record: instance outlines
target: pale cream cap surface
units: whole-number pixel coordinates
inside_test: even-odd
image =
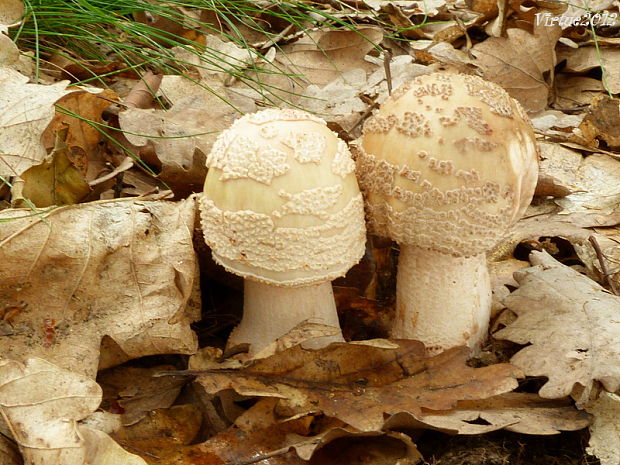
[[[522,214],[532,198],[537,179],[537,154],[534,135],[527,116],[519,104],[500,87],[475,76],[437,73],[418,77],[398,89],[383,104],[377,114],[367,120],[356,156],[358,179],[366,198],[370,231],[376,234],[387,236],[398,242],[457,256],[472,256],[490,249]]]
[[[207,159],[209,169],[201,202],[201,220],[206,242],[211,247],[214,259],[229,271],[249,279],[290,287],[315,284],[341,277],[363,256],[365,249],[365,231],[363,202],[354,173],[355,165],[346,144],[331,131],[321,119],[302,111],[273,109],[247,115],[239,119],[217,139]]]

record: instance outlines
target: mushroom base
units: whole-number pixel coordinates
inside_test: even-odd
[[[397,274],[396,313],[391,337],[418,340],[426,345],[428,353],[435,354],[456,346],[466,345],[476,351],[484,341],[487,334],[491,308],[491,288],[485,254],[480,254],[470,257],[457,257],[421,249],[413,246],[401,245]]]
[[[316,285],[288,288],[275,286],[253,280],[245,279],[244,284],[244,314],[241,322],[233,331],[228,341],[228,347],[244,343],[250,343],[249,355],[254,355],[301,323],[307,321],[335,327],[338,331],[336,335],[313,338],[302,344],[303,348],[322,348],[333,342],[344,342],[340,329],[331,282],[326,282]]]

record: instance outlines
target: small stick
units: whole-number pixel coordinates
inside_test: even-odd
[[[611,290],[614,295],[619,296],[620,294],[614,282],[611,278],[611,274],[608,270],[605,259],[599,244],[594,235],[591,235],[588,239],[592,245],[596,253],[603,275]]]
[[[392,91],[392,79],[390,63],[391,63],[392,55],[391,51],[387,49],[384,49],[384,68],[386,79],[387,86],[388,90],[388,95],[391,95]]]
[[[256,456],[252,459],[240,460],[236,460],[231,462],[227,462],[223,465],[250,465],[267,459],[273,457],[286,454],[290,450],[290,446],[288,446],[283,448],[267,453]]]

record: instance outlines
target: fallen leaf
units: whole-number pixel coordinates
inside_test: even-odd
[[[360,27],[357,31],[345,30],[311,31],[295,42],[281,47],[281,53],[276,56],[275,62],[284,70],[297,75],[297,79],[307,84],[312,84],[322,87],[345,73],[354,69],[361,69],[367,72],[375,70],[375,65],[364,60],[364,57],[383,39],[383,33],[381,29],[376,27]]]
[[[228,94],[222,83],[215,79],[197,84],[181,76],[164,76],[159,90],[174,104],[167,110],[129,108],[119,114],[119,123],[128,141],[135,146],[142,147],[152,144],[162,169],[159,178],[170,185],[179,198],[194,192],[201,192],[206,174],[206,156],[219,132],[229,126],[241,114],[226,100]]]
[[[70,149],[66,142],[69,127],[64,126],[56,135],[56,140],[53,149],[40,165],[33,166],[25,171],[21,176],[24,182],[22,188],[21,195],[38,207],[48,207],[54,205],[76,204],[85,198],[91,191],[82,171],[70,160]],[[14,206],[25,207],[24,201],[14,194],[13,199]],[[19,199],[23,201],[18,203]]]
[[[279,407],[282,413],[319,412],[339,419],[361,431],[379,431],[384,423],[384,415],[401,412],[420,413],[422,408],[451,409],[459,400],[484,398],[512,390],[517,384],[515,378],[521,375],[519,371],[507,363],[475,369],[465,365],[469,350],[461,347],[450,350],[434,357],[426,358],[421,342],[400,340],[400,349],[385,349],[377,347],[337,343],[316,351],[306,351],[297,346],[268,358],[259,360],[240,370],[210,370],[197,378],[210,394],[230,388],[243,395],[280,398]]]
[[[97,379],[104,391],[104,402],[109,408],[111,404],[122,409],[122,426],[129,426],[138,422],[150,412],[156,410],[170,407],[176,399],[185,383],[185,380],[175,377],[154,377],[153,374],[160,371],[173,368],[169,366],[158,366],[147,368],[120,366],[100,373]]]
[[[162,445],[167,443],[172,447],[179,445],[188,445],[193,441],[200,431],[203,418],[200,411],[194,404],[181,404],[166,408],[160,408],[154,409],[134,424],[118,427],[110,435],[121,444],[131,444],[140,441],[148,441],[153,440],[157,441]]]
[[[541,141],[537,143],[541,160],[539,163],[539,178],[536,188],[535,195],[544,196],[564,197],[583,189],[580,182],[582,177],[578,174],[584,159],[581,154],[577,152],[563,147],[556,143]]]
[[[574,141],[590,147],[599,147],[599,141],[595,139],[600,139],[606,143],[611,149],[620,148],[620,129],[618,122],[620,119],[620,100],[611,98],[607,96],[603,96],[595,99],[590,108],[572,139]]]
[[[557,53],[557,62],[559,63],[566,60],[565,66],[562,72],[569,73],[586,73],[595,68],[603,68],[605,73],[605,79],[603,79],[603,85],[610,93],[615,94],[620,93],[620,51],[615,47],[597,47],[590,44],[578,47],[576,50],[570,47],[562,45],[558,46]]]
[[[492,37],[473,46],[470,52],[477,58],[473,63],[482,69],[484,78],[500,85],[514,98],[519,101],[528,112],[534,113],[546,109],[552,79],[549,75],[557,63],[554,50],[556,42],[561,35],[561,28],[557,26],[548,27],[540,26],[534,29],[534,35],[523,30],[514,28],[506,30],[506,37]]]
[[[12,320],[12,334],[0,337],[0,354],[17,360],[34,357],[40,357],[66,369],[94,377],[98,366],[103,369],[135,357],[165,353],[192,353],[196,347],[196,339],[188,324],[198,316],[200,300],[194,293],[197,267],[192,242],[195,207],[194,198],[178,203],[132,200],[119,200],[62,207],[39,213],[26,210],[3,210],[0,214],[0,263],[11,265],[0,267],[0,310],[21,303],[25,309]],[[101,340],[105,336],[114,341],[117,352],[99,354]]]
[[[504,300],[505,305],[519,316],[516,321],[495,334],[495,338],[507,339],[520,344],[530,344],[512,357],[511,362],[522,369],[528,376],[546,376],[548,380],[539,391],[540,397],[553,399],[568,396],[577,385],[584,387],[578,405],[588,398],[595,381],[600,381],[608,391],[613,392],[620,389],[620,297],[612,295],[595,282],[555,260],[545,252],[532,252],[530,257],[531,267],[514,275],[521,286]]]
[[[573,108],[582,105],[589,105],[595,97],[601,96],[605,90],[601,81],[596,79],[580,76],[573,76],[569,74],[561,73],[556,76],[556,100],[555,104],[560,108]]]
[[[78,430],[77,421],[85,417],[97,408],[101,399],[101,389],[93,380],[81,375],[68,371],[39,358],[29,358],[22,363],[12,360],[0,359],[0,409],[10,428],[13,436],[19,445],[27,464],[60,463],[64,465],[80,465],[84,463],[86,448],[85,442]]]
[[[585,406],[586,410],[593,415],[594,419],[590,431],[591,433],[589,445],[586,449],[586,453],[596,456],[600,461],[601,465],[617,465],[620,461],[620,396],[609,392],[601,392],[599,398]]]
[[[577,410],[569,399],[542,399],[536,394],[512,392],[486,399],[469,401],[459,401],[453,409],[442,412],[433,412],[425,410],[422,414],[416,416],[416,420],[434,428],[460,434],[481,434],[502,429],[523,434],[544,435],[558,434],[562,431],[571,431],[586,428],[590,423],[590,416],[582,410]],[[394,427],[394,421],[388,421],[388,427]],[[406,420],[401,420],[399,426],[406,425]]]
[[[0,436],[0,462],[4,465],[23,465],[22,459],[18,449],[15,444],[9,438],[4,436]]]
[[[20,0],[3,0],[2,4],[2,8],[0,11],[0,26],[14,26],[20,23],[20,21],[24,14],[25,10],[23,2]]]
[[[44,145],[41,140],[41,135],[55,115],[54,103],[72,91],[66,89],[69,81],[64,81],[50,85],[29,84],[27,77],[10,68],[0,67],[0,108],[4,108],[0,116],[0,176],[8,177],[21,175],[24,171],[33,166],[41,163],[47,154]]]
[[[80,426],[79,432],[86,442],[86,452],[84,462],[79,462],[71,463],[63,460],[63,465],[102,465],[114,465],[118,464],[129,465],[146,465],[146,462],[138,456],[130,453],[125,450],[106,434],[98,430]],[[54,463],[46,461],[45,463]]]
[[[581,213],[594,212],[600,214],[610,214],[617,213],[620,202],[620,161],[603,154],[595,153],[584,159],[575,173],[574,186],[577,191],[559,199],[555,199],[555,203],[562,207],[562,214],[573,213]]]

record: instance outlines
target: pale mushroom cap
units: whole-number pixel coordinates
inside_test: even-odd
[[[378,113],[366,122],[356,158],[359,183],[366,196],[369,228],[373,233],[389,237],[398,242],[457,256],[471,256],[489,250],[522,214],[532,198],[537,179],[537,155],[534,135],[527,116],[519,104],[500,87],[475,76],[451,74],[433,74],[418,77],[398,89],[382,105]]]
[[[207,160],[208,171],[201,203],[201,219],[206,242],[211,247],[214,259],[229,271],[241,276],[270,284],[297,286],[315,284],[342,276],[361,258],[365,249],[365,229],[362,197],[354,173],[355,165],[346,144],[331,131],[321,119],[302,111],[273,109],[246,115],[238,120],[217,139]]]

